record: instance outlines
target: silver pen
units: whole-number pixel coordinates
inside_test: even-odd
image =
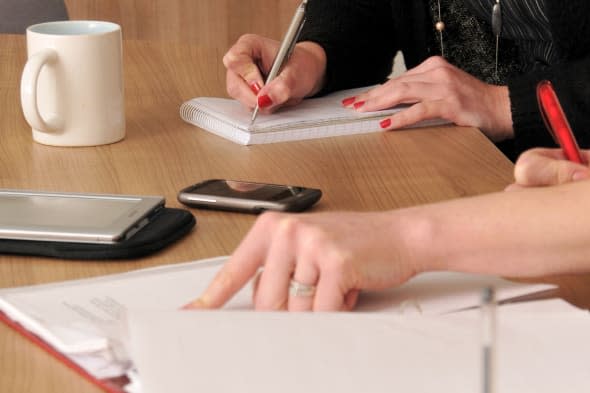
[[[287,62],[294,48],[305,21],[305,9],[307,4],[307,0],[303,0],[296,10],[289,27],[282,41],[269,73],[268,74],[265,83],[267,84],[273,80],[280,72],[285,63]],[[254,109],[251,120],[250,126],[253,126],[259,110],[258,102]]]

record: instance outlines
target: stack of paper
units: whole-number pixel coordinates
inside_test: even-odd
[[[479,310],[438,316],[417,316],[337,313],[289,315],[285,313],[185,312],[133,312],[130,318],[133,358],[141,377],[140,389],[144,393],[172,391],[177,393],[250,391],[261,393],[297,393],[304,392],[375,393],[404,392],[421,393],[442,392],[465,393],[482,392],[482,324]],[[563,303],[535,306],[535,311],[512,309],[511,305],[500,307],[497,317],[495,384],[499,393],[546,393],[587,391],[590,384],[590,314]]]
[[[454,273],[431,273],[420,275],[401,287],[388,291],[362,294],[357,312],[351,313],[301,314],[244,312],[252,308],[250,287],[246,287],[234,297],[222,312],[179,311],[180,307],[201,294],[227,257],[222,257],[89,279],[34,286],[0,290],[0,318],[25,334],[34,334],[50,346],[52,352],[75,368],[85,377],[101,385],[108,391],[119,391],[123,387],[113,388],[113,379],[122,375],[137,376],[132,365],[138,364],[140,379],[146,393],[158,391],[158,381],[165,376],[152,371],[153,367],[178,367],[178,377],[203,367],[199,382],[205,391],[228,391],[225,385],[216,388],[213,369],[222,374],[224,364],[231,368],[232,379],[264,388],[277,385],[257,385],[265,379],[262,368],[274,364],[279,368],[271,371],[289,379],[284,373],[301,363],[301,373],[312,363],[317,370],[315,380],[330,376],[322,386],[334,385],[331,375],[346,373],[346,386],[355,387],[369,383],[365,375],[372,375],[371,389],[381,386],[381,378],[387,378],[393,366],[399,363],[410,365],[423,359],[432,358],[432,367],[453,368],[437,355],[450,351],[462,359],[475,350],[477,330],[470,321],[444,319],[443,314],[478,306],[481,288],[494,285],[500,302],[532,294],[543,295],[554,287],[509,282],[498,278]],[[259,369],[259,375],[249,375],[252,367]],[[383,367],[374,363],[374,359],[384,359]],[[171,363],[166,366],[157,364],[165,359]],[[152,356],[168,344],[159,356]],[[273,363],[265,366],[262,357]],[[387,353],[396,359],[382,358]],[[132,341],[136,352],[130,351]],[[217,381],[227,383],[228,377]],[[461,386],[469,381],[461,379]],[[409,350],[414,358],[408,358]]]

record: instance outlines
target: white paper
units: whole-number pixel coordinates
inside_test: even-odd
[[[481,392],[482,373],[481,319],[476,311],[438,316],[411,316],[347,313],[258,313],[215,311],[152,312],[134,310],[130,316],[133,357],[139,372],[143,393],[174,392],[229,392],[250,391],[260,393],[305,393],[326,392],[350,393],[411,392],[416,393],[439,392],[468,393]],[[495,348],[497,354],[493,376],[499,393],[583,392],[590,388],[590,320],[588,313],[559,308],[560,312],[522,313],[513,310],[503,312],[501,307],[498,312],[498,325]]]
[[[215,134],[242,144],[270,143],[284,141],[311,139],[332,136],[338,136],[380,131],[378,122],[385,117],[405,109],[408,105],[401,105],[393,108],[371,112],[361,112],[342,106],[341,102],[344,98],[366,92],[375,86],[369,86],[339,91],[322,97],[306,99],[295,106],[284,107],[271,114],[260,113],[252,126],[251,121],[252,112],[237,101],[232,99],[212,97],[202,97],[194,98],[181,104],[180,115],[182,119]],[[432,119],[417,123],[414,127],[431,126],[450,123],[441,119]]]
[[[342,106],[341,102],[344,98],[360,94],[369,90],[372,87],[366,87],[336,92],[319,98],[306,99],[294,107],[286,107],[271,114],[260,113],[252,127],[250,127],[252,113],[239,102],[232,99],[212,97],[201,97],[190,100],[193,104],[214,116],[218,116],[223,120],[233,124],[237,127],[254,133],[274,131],[292,128],[325,124],[342,121],[354,122],[355,119],[378,118],[400,111],[403,107],[374,112],[359,112]]]
[[[479,306],[482,288],[495,287],[496,299],[500,303],[524,297],[530,294],[536,294],[541,297],[551,295],[555,289],[555,285],[541,284],[525,284],[506,280],[495,276],[449,272],[427,272],[420,275],[400,286],[387,290],[375,292],[364,292],[361,296],[357,310],[363,311],[394,312],[415,313],[431,315],[452,312],[466,308]]]
[[[125,314],[130,310],[141,309],[172,311],[201,295],[227,257],[210,259],[135,271],[101,277],[35,286],[0,290],[0,309],[61,352],[68,355],[90,373],[103,378],[121,375],[131,362],[126,352],[127,343]],[[478,305],[480,288],[490,285],[495,285],[499,300],[546,290],[554,286],[512,283],[498,278],[455,273],[428,273],[415,278],[400,288],[378,293],[362,293],[357,311],[374,313],[435,314],[449,312]],[[251,286],[247,285],[226,305],[225,310],[252,310],[251,295]]]
[[[130,329],[132,336],[132,352],[140,376],[143,393],[176,392],[220,392],[295,393],[336,392],[340,393],[415,392],[446,392],[477,391],[478,385],[475,366],[479,355],[475,334],[461,326],[440,318],[396,315],[382,316],[338,313],[318,314],[304,313],[190,312],[134,313],[130,316]],[[416,386],[408,391],[407,386]],[[432,369],[438,370],[433,376]]]

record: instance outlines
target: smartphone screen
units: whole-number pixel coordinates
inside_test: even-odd
[[[202,194],[217,196],[266,201],[276,201],[291,197],[301,192],[302,188],[282,185],[257,183],[239,181],[225,180],[209,181],[195,186],[193,191]]]
[[[314,204],[321,196],[321,190],[296,186],[217,179],[212,179],[187,187],[180,192],[178,198],[182,203],[192,206],[224,210],[234,210],[256,212],[267,210],[290,211],[301,211]]]

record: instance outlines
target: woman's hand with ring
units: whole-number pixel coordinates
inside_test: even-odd
[[[351,310],[355,305],[360,290],[367,289],[374,290],[388,288],[405,282],[420,271],[412,261],[412,256],[404,245],[406,236],[412,236],[411,224],[402,229],[403,221],[390,216],[396,211],[385,213],[331,213],[299,214],[265,213],[257,221],[229,260],[223,267],[200,298],[193,302],[188,308],[219,308],[263,268],[255,284],[253,299],[256,310],[323,311]]]

